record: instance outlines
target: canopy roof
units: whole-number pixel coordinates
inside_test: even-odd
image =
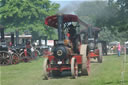
[[[84,22],[77,17],[77,15],[67,14],[62,14],[63,16],[63,23],[72,22],[78,22],[86,28],[83,30],[80,31],[82,32],[86,32],[91,25]],[[54,16],[48,16],[45,20],[45,24],[51,27],[57,28],[57,15],[52,15]],[[100,28],[94,27],[93,26],[93,31],[100,31]]]
[[[52,15],[54,16],[48,16],[45,20],[45,24],[49,26],[57,28],[57,15]],[[79,22],[79,18],[75,15],[69,14],[63,14],[63,23],[72,22]]]

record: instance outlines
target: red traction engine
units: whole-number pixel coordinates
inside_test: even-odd
[[[50,16],[45,19],[45,24],[52,27],[56,28],[58,31],[58,39],[52,50],[52,54],[50,55],[48,55],[48,57],[44,59],[43,66],[43,71],[44,79],[48,79],[52,76],[59,76],[64,71],[71,71],[72,78],[77,78],[78,74],[79,73],[88,75],[89,73],[89,59],[87,64],[87,59],[85,55],[84,57],[84,52],[86,51],[81,52],[82,48],[86,49],[85,48],[87,47],[83,45],[83,46],[81,45],[80,34],[77,33],[73,35],[73,33],[68,31],[71,31],[71,29],[76,30],[77,30],[78,26],[78,25],[73,28],[71,27],[71,23],[69,27],[69,23],[70,23],[74,22],[79,23],[79,19],[76,15],[66,14],[60,14],[56,15]],[[72,34],[67,34],[70,33]],[[86,60],[81,60],[84,59]],[[72,35],[72,39],[71,37]]]
[[[98,33],[100,32],[100,28],[94,27],[91,26],[91,25],[84,23],[84,24],[86,27],[87,28],[83,30],[82,29],[80,33],[82,37],[82,34],[84,34],[84,39],[83,40],[84,42],[87,46],[87,55],[90,59],[91,58],[97,59],[98,63],[102,63],[102,45],[100,41],[98,39]]]

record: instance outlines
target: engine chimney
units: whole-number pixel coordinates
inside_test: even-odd
[[[63,36],[62,34],[63,24],[63,15],[62,14],[58,14],[57,16],[58,24],[58,41],[62,41],[63,37],[62,39]]]
[[[3,42],[5,38],[4,37],[4,28],[1,24],[0,26],[0,30],[1,34],[1,42]]]
[[[15,33],[11,32],[11,42],[13,46],[14,44],[14,34]]]
[[[47,46],[47,36],[44,36],[45,42],[45,46]]]
[[[16,47],[19,43],[19,32],[20,31],[16,30]]]

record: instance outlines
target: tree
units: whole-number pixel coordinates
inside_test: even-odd
[[[117,0],[118,8],[120,9],[118,15],[118,19],[119,17],[118,22],[118,27],[119,31],[127,31],[128,29],[128,1],[126,0]]]
[[[109,0],[108,2],[102,1],[98,1],[86,2],[82,3],[79,9],[75,12],[78,16],[82,17],[81,19],[89,23],[102,29],[102,31],[100,33],[101,36],[100,37],[101,40],[110,41],[116,41],[114,40],[122,41],[122,42],[127,40],[128,34],[128,23],[127,25],[128,21],[128,13],[127,8],[128,10],[128,4],[126,0],[117,0],[117,2],[116,2],[113,0]],[[113,39],[110,39],[111,38]]]
[[[1,24],[5,26],[8,29],[5,31],[10,32],[15,31],[17,28],[22,34],[25,30],[29,30],[32,33],[37,34],[33,36],[36,38],[39,36],[46,35],[48,35],[49,38],[51,36],[48,34],[55,34],[53,30],[54,29],[47,30],[48,26],[47,28],[44,24],[44,18],[45,20],[46,16],[49,16],[54,14],[58,11],[59,5],[60,4],[52,3],[51,1],[47,0],[1,0],[2,6],[0,8],[0,18]]]

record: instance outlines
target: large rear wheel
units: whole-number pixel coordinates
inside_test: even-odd
[[[32,60],[30,53],[29,54],[28,52],[26,57],[23,51],[20,55],[20,61],[24,62],[28,62],[28,61]]]
[[[91,58],[87,57],[87,44],[82,44],[81,46],[80,53],[82,56],[82,65],[81,72],[82,70],[82,75],[89,75],[90,71],[90,59]]]
[[[0,54],[0,65],[8,65],[12,64],[12,57],[10,53],[3,51],[1,51]]]
[[[98,43],[99,55],[97,58],[98,62],[101,63],[102,63],[102,44],[100,43]]]
[[[72,78],[74,79],[78,77],[78,65],[75,58],[73,57],[71,60],[71,70]]]
[[[15,53],[13,53],[12,56],[12,64],[18,64],[19,62],[19,56]]]

